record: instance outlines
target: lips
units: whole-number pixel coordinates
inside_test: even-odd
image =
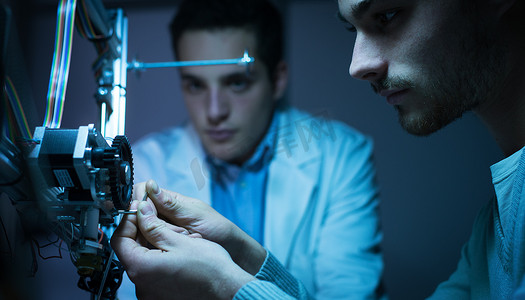
[[[400,88],[394,88],[396,89],[381,90],[379,94],[384,97],[386,97],[387,102],[391,105],[398,105],[403,101],[404,97],[404,96],[408,91],[408,89]]]
[[[235,130],[227,129],[209,129],[207,130],[206,131],[207,135],[213,140],[217,142],[222,142],[227,140],[231,138],[235,134]]]

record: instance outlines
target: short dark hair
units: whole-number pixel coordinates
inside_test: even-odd
[[[170,29],[173,49],[176,59],[179,42],[183,33],[189,30],[209,30],[231,28],[243,28],[254,33],[256,40],[256,47],[255,51],[257,55],[256,60],[260,60],[267,68],[271,79],[274,78],[276,67],[283,58],[283,23],[281,13],[270,0],[184,0],[181,3],[170,25]]]

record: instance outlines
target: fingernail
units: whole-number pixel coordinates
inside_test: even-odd
[[[153,214],[153,210],[149,203],[145,203],[140,210],[141,214],[145,216]]]
[[[152,192],[153,190],[154,195],[159,195],[160,193],[160,188],[156,181],[153,181],[152,188]]]

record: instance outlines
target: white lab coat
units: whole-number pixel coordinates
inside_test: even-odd
[[[265,204],[264,245],[296,278],[300,279],[315,299],[356,299],[375,298],[381,281],[383,267],[380,246],[382,236],[378,212],[379,200],[372,157],[373,149],[371,140],[347,125],[290,108],[275,112],[279,119],[275,153],[270,165]],[[135,169],[135,182],[145,181],[151,178],[156,180],[161,187],[210,203],[210,178],[206,169],[203,149],[193,127],[188,124],[148,136],[132,146]]]

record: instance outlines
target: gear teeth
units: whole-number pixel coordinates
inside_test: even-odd
[[[111,166],[109,169],[109,180],[112,202],[117,210],[127,209],[131,200],[134,173],[133,172],[133,166],[131,146],[126,136],[116,136],[113,141],[112,146],[108,149],[106,157],[106,150],[104,156],[104,162]],[[127,174],[122,174],[123,170],[121,168],[121,163],[128,163],[129,167],[129,180],[123,182],[122,178]]]

